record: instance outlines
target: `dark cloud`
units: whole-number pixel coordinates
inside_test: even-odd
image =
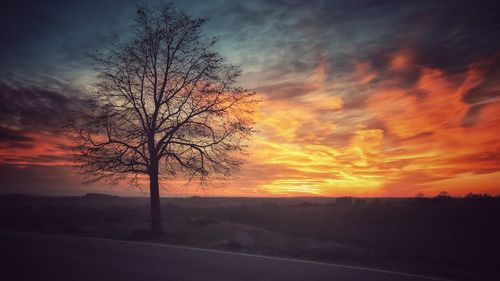
[[[16,130],[12,130],[8,128],[4,127],[0,127],[0,142],[28,142],[33,140],[32,138],[24,135],[20,132]]]
[[[36,156],[18,155],[14,155],[10,156],[4,156],[1,160],[5,163],[10,163],[14,164],[17,163],[31,163],[35,165],[46,164],[60,163],[64,163],[71,162],[72,159],[70,155],[56,156],[58,155],[40,155]]]
[[[175,2],[189,14],[212,18],[206,29],[209,33],[222,35],[222,40],[219,48],[249,72],[256,70],[264,73],[262,78],[271,79],[292,73],[308,72],[315,68],[320,58],[328,61],[329,73],[350,72],[357,61],[372,60],[376,68],[383,70],[387,67],[386,55],[403,48],[415,49],[416,65],[425,65],[453,72],[460,71],[471,63],[488,57],[500,47],[500,22],[497,18],[500,6],[497,1],[488,0],[472,1],[376,1],[372,0],[356,1],[290,1],[286,0],[266,1],[236,1],[222,0],[209,2],[190,0]],[[0,24],[5,27],[0,32],[3,41],[0,59],[2,72],[25,71],[45,71],[60,67],[55,73],[64,74],[86,68],[85,52],[101,48],[109,42],[109,35],[113,32],[123,35],[133,20],[136,1],[86,1],[74,2],[53,1],[15,1],[7,3]],[[416,73],[408,73],[409,80],[414,79]]]
[[[477,105],[491,100],[495,98],[500,97],[500,83],[498,79],[500,76],[500,49],[496,54],[496,55],[482,62],[478,66],[481,70],[485,72],[484,82],[477,87],[468,92],[464,97],[464,101],[470,104]]]
[[[498,21],[498,13],[500,10],[500,4],[496,1],[434,1],[434,5],[429,5],[429,9],[424,13],[413,19],[411,27],[419,24],[429,26],[423,29],[418,35],[413,46],[417,51],[418,61],[429,66],[443,69],[449,72],[460,72],[471,63],[483,60],[489,57],[497,51],[500,45],[500,21]]]
[[[15,137],[22,141],[24,137],[19,134],[20,131],[33,131],[31,132],[43,131],[47,132],[60,131],[64,120],[73,114],[79,108],[85,105],[86,100],[81,97],[71,96],[45,89],[26,85],[10,85],[6,83],[0,82],[0,120],[1,135],[6,139],[15,140]]]
[[[81,93],[79,97],[71,94],[64,94],[53,90],[49,90],[50,85],[46,85],[47,90],[39,87],[40,86],[15,85],[10,80],[10,84],[5,82],[0,82],[0,149],[23,149],[27,150],[32,149],[36,146],[37,140],[34,136],[47,135],[60,135],[62,131],[65,120],[75,114],[76,110],[85,106],[88,102]],[[53,159],[57,156],[36,156],[30,157],[26,155],[10,158],[3,156],[0,160],[6,162],[27,161],[38,162],[54,162],[62,159]],[[59,149],[69,151],[70,148],[61,146]],[[66,156],[64,160],[68,160]]]
[[[0,73],[4,76],[18,76],[22,73],[26,75],[57,75],[72,76],[86,66],[85,52],[105,46],[109,41],[110,32],[122,32],[130,21],[129,12],[133,13],[135,7],[132,1],[77,1],[50,0],[48,1],[10,1],[2,5],[2,17],[0,17],[0,36],[2,40],[0,59],[1,64]]]
[[[259,87],[255,89],[257,92],[266,93],[270,99],[287,99],[294,98],[306,95],[316,89],[307,83],[293,82],[285,82],[283,83],[276,84],[265,86]]]
[[[414,141],[418,139],[424,139],[426,138],[434,135],[434,132],[430,131],[425,132],[419,133],[413,136],[405,138],[399,140],[400,142],[409,141]]]
[[[310,90],[295,81],[296,75],[312,73],[320,61],[325,61],[328,77],[355,72],[356,63],[369,61],[379,75],[368,84],[367,88],[382,84],[386,87],[411,88],[420,79],[422,66],[439,69],[448,74],[459,74],[465,72],[470,65],[490,59],[500,48],[500,22],[498,18],[500,7],[498,1],[485,0],[477,1],[399,1],[395,0],[381,1],[277,1],[218,1],[214,4],[205,5],[197,1],[188,1],[182,4],[189,12],[213,18],[208,27],[210,32],[222,35],[221,49],[233,59],[242,64],[244,72],[252,79],[252,86],[264,91],[273,99],[296,97],[305,94]],[[391,67],[392,56],[402,50],[408,50],[412,60],[411,67],[396,70]],[[482,85],[476,90],[482,92],[468,94],[466,99],[476,103],[498,95],[497,91],[485,90]],[[364,98],[370,94],[369,89],[351,94],[346,100],[345,107],[362,106]],[[484,81],[484,88],[493,78],[497,74],[493,74]],[[426,93],[413,91],[409,93],[422,97]]]

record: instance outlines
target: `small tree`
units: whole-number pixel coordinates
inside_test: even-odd
[[[242,162],[238,156],[244,149],[243,141],[252,135],[252,114],[256,101],[253,93],[234,85],[241,72],[238,67],[227,63],[224,57],[212,49],[218,38],[202,36],[201,29],[207,19],[190,17],[169,3],[153,9],[147,6],[138,7],[134,31],[123,41],[117,41],[111,48],[90,55],[99,74],[91,106],[78,117],[68,120],[69,137],[75,142],[77,166],[87,175],[89,181],[113,181],[127,179],[136,183],[142,175],[149,179],[151,211],[151,233],[162,234],[159,189],[159,176],[169,179],[179,176],[191,180],[195,178],[204,181],[212,178],[229,176]]]

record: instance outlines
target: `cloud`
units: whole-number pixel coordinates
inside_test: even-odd
[[[498,1],[398,1],[394,0],[334,1],[235,1],[221,0],[208,2],[189,0],[176,3],[189,13],[212,18],[206,27],[207,35],[220,34],[221,40],[217,47],[231,62],[243,67],[242,85],[256,90],[263,101],[257,120],[258,135],[250,145],[248,162],[234,182],[226,184],[230,191],[215,190],[221,194],[278,195],[413,195],[420,190],[430,195],[445,189],[456,195],[472,191],[499,193],[492,183],[498,181],[498,130],[500,106],[499,57],[500,43],[498,13],[500,9]],[[18,2],[10,3],[0,23],[5,27],[0,33],[5,42],[0,57],[0,73],[6,78],[0,85],[0,158],[4,166],[0,170],[8,171],[17,165],[57,172],[64,165],[69,165],[70,144],[58,137],[61,121],[76,108],[85,104],[82,86],[91,80],[92,72],[84,56],[85,52],[105,47],[112,30],[124,36],[134,14],[135,4],[121,1],[49,2],[34,1],[25,6]]]
[[[33,139],[27,136],[22,134],[21,132],[4,127],[0,127],[0,142],[28,142],[33,140]]]
[[[0,82],[0,120],[0,124],[4,129],[9,127],[11,131],[14,129],[18,131],[22,130],[27,131],[44,131],[48,132],[59,131],[63,123],[62,122],[79,108],[85,106],[86,100],[81,92],[79,96],[64,94],[50,89],[50,85],[45,84],[43,88],[36,86],[26,85],[18,83],[12,83]]]
[[[490,113],[498,108],[498,103],[487,103],[482,110],[478,111],[474,122],[465,127],[463,122],[471,108],[464,98],[471,92],[475,91],[485,83],[492,83],[488,78],[486,69],[473,64],[464,73],[456,74],[447,73],[439,69],[420,67],[420,77],[412,87],[393,87],[394,83],[382,83],[367,100],[367,110],[372,113],[374,117],[384,123],[386,136],[385,161],[390,164],[394,160],[405,159],[409,160],[400,173],[397,183],[388,186],[405,186],[406,173],[423,174],[427,175],[428,181],[415,184],[437,189],[442,188],[440,184],[443,179],[457,179],[452,182],[459,182],[460,177],[467,181],[467,173],[473,174],[494,173],[500,169],[498,158],[498,146],[493,144],[499,141],[498,135],[491,132],[498,131],[498,118]],[[475,188],[484,190],[485,186],[479,183]],[[413,92],[420,92],[422,95],[414,95]],[[437,180],[430,180],[433,176]]]
[[[72,2],[57,0],[42,1],[31,1],[13,1],[5,4],[3,8],[4,13],[0,19],[2,44],[2,51],[0,55],[0,74],[4,77],[17,77],[21,75],[48,75],[54,77],[61,77],[70,78],[81,73],[83,68],[91,68],[84,53],[106,46],[110,41],[110,32],[122,33],[129,25],[130,15],[134,15],[135,7],[135,1],[94,1]]]
[[[61,136],[65,119],[73,115],[77,109],[86,105],[86,100],[81,96],[74,96],[74,93],[64,94],[49,88],[60,88],[61,84],[52,85],[46,84],[44,88],[11,82],[0,82],[0,163],[5,164],[30,165],[71,165],[71,144]]]
[[[412,50],[404,49],[385,56],[388,68],[376,69],[371,61],[364,62],[347,80],[328,79],[327,64],[321,64],[300,84],[309,90],[299,94],[264,100],[265,106],[257,123],[261,133],[251,146],[252,158],[249,164],[253,172],[260,169],[260,173],[243,174],[238,180],[252,182],[265,194],[284,195],[316,195],[320,194],[377,196],[382,194],[411,196],[420,191],[429,194],[436,194],[444,188],[455,194],[472,191],[472,179],[484,174],[473,189],[480,192],[490,192],[495,189],[486,180],[494,178],[500,168],[498,150],[498,132],[499,116],[493,112],[500,109],[499,104],[490,95],[483,99],[481,108],[476,110],[474,121],[465,127],[464,121],[473,106],[465,98],[473,92],[482,96],[478,89],[494,89],[498,83],[491,79],[492,64],[486,66],[480,62],[471,63],[463,73],[451,73],[443,70],[415,64]],[[362,93],[359,97],[362,102],[343,102],[351,96],[330,90],[350,87]],[[469,188],[453,187],[450,183],[460,183],[461,178]],[[331,111],[323,111],[323,106],[336,102]],[[273,92],[260,94],[271,96]],[[410,83],[406,75],[412,76]]]

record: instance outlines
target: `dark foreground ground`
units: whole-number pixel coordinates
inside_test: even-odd
[[[190,248],[133,242],[48,234],[0,232],[0,256],[4,257],[2,276],[8,280],[49,280],[53,281],[64,280],[119,280],[124,281],[135,280],[218,281],[302,281],[306,280],[325,281],[360,281],[364,280],[381,281],[424,281],[437,279],[377,270],[332,265],[285,259]]]
[[[37,197],[11,194],[0,196],[0,228],[10,230],[50,233],[163,243],[265,255],[287,257],[374,268],[461,280],[496,280],[500,273],[497,263],[500,250],[500,225],[498,221],[500,213],[500,197],[471,196],[463,199],[444,197],[433,198],[365,199],[343,198],[199,198],[163,198],[162,205],[165,235],[159,238],[149,237],[148,198],[123,198],[99,195],[89,195],[81,197]],[[13,254],[28,250],[26,255],[30,255],[29,243],[18,240],[19,247],[13,246]],[[78,251],[64,251],[64,247],[54,246],[61,260],[66,255],[79,255]],[[124,255],[128,255],[128,250],[115,249]],[[135,262],[124,261],[124,267]],[[45,246],[32,246],[39,250]],[[2,245],[12,245],[6,241]],[[93,255],[101,255],[98,250]],[[372,278],[359,280],[376,280]]]

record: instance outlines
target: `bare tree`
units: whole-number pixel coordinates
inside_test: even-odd
[[[116,42],[111,48],[91,54],[99,74],[91,108],[82,112],[82,115],[69,121],[68,125],[70,138],[75,142],[77,164],[90,181],[104,180],[111,181],[128,179],[135,182],[143,177],[149,178],[151,209],[151,233],[162,234],[159,189],[160,176],[169,179],[179,176],[188,180],[197,179],[204,180],[229,176],[241,163],[240,155],[244,148],[244,142],[252,135],[252,114],[256,102],[254,93],[234,85],[241,72],[240,68],[226,62],[225,58],[212,49],[218,38],[202,36],[201,28],[207,21],[203,18],[192,18],[169,4],[153,8],[144,5],[138,8],[134,30],[125,40]]]

